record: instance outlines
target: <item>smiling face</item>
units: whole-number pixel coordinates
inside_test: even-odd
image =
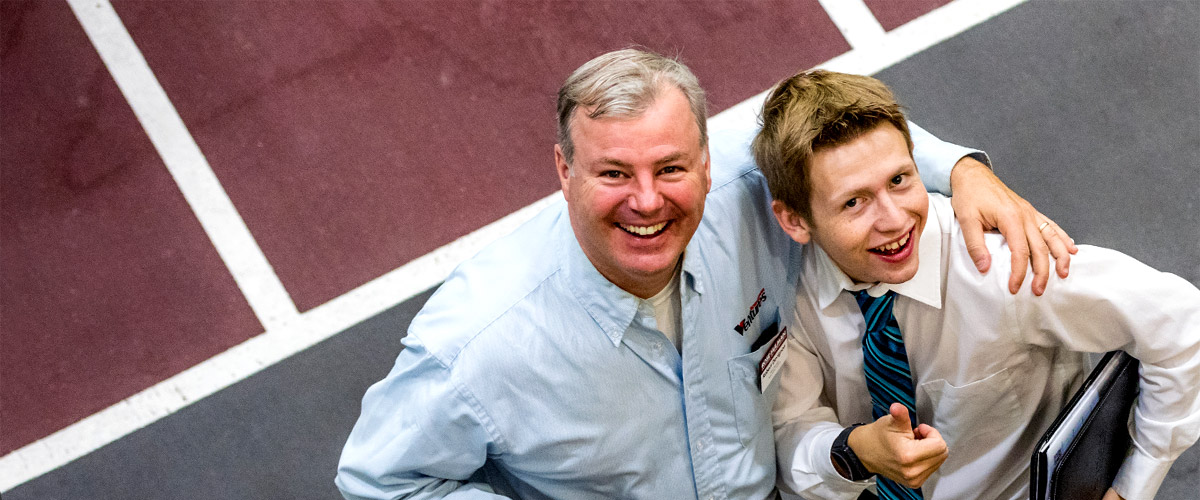
[[[571,119],[570,133],[574,144],[574,164],[567,164],[560,147],[556,146],[556,163],[573,230],[585,254],[601,274],[624,290],[643,298],[652,296],[668,284],[683,252],[700,222],[706,194],[711,184],[707,151],[702,147],[696,120],[683,93],[675,88],[663,89],[653,104],[636,118],[602,117],[594,120],[587,116],[588,109],[578,109]]]
[[[814,152],[810,170],[812,218],[807,221],[777,201],[773,203],[775,212],[785,230],[797,241],[804,243],[811,241],[820,245],[844,273],[858,283],[900,283],[912,279],[918,268],[918,243],[927,218],[928,200],[904,136],[894,125],[884,122],[845,144],[822,148]]]

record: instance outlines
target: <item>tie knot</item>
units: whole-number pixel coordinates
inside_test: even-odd
[[[851,292],[855,297],[861,311],[865,314],[873,308],[886,308],[889,313],[895,296],[895,292],[890,290],[880,297],[873,297],[868,294],[867,290],[858,290],[860,291]]]

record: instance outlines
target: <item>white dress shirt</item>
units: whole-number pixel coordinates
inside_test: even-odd
[[[901,284],[854,285],[818,246],[808,245],[802,259],[794,322],[773,415],[782,492],[807,498],[854,498],[875,481],[852,482],[839,476],[830,462],[831,443],[846,425],[874,422],[864,378],[861,339],[865,324],[861,311],[847,289],[867,289],[874,297],[893,289],[897,294],[894,312],[903,335],[915,383],[916,409],[921,420],[939,431],[947,443],[950,456],[922,487],[926,499],[1028,499],[1030,457],[1039,438],[1087,373],[1087,354],[1122,349],[1142,361],[1141,393],[1130,425],[1134,445],[1113,486],[1127,499],[1151,499],[1174,460],[1200,436],[1200,290],[1175,275],[1159,272],[1117,251],[1081,245],[1066,279],[1053,278],[1042,297],[1032,296],[1028,279],[1016,296],[1008,293],[1010,251],[1000,234],[987,234],[993,269],[981,276],[968,254],[948,199],[931,193],[928,218],[918,246],[920,266],[914,278]]]

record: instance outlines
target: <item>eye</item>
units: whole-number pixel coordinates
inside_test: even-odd
[[[667,166],[660,170],[660,173],[665,174],[670,174],[680,172],[682,171],[682,168],[677,166]]]
[[[858,198],[848,200],[845,204],[845,208],[853,208],[857,206],[858,202]]]
[[[891,179],[891,183],[894,185],[899,185],[903,183],[904,179],[904,175],[902,174],[898,174]]]
[[[622,177],[622,172],[615,170],[608,170],[600,173],[600,176],[605,178],[616,179]]]

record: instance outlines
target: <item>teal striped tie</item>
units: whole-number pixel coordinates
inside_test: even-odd
[[[912,425],[915,429],[918,421],[915,408],[914,387],[903,338],[892,310],[896,292],[890,291],[880,297],[872,297],[864,290],[853,292],[865,319],[866,329],[863,339],[864,367],[867,388],[872,400],[872,415],[876,420],[889,413],[890,405],[896,401],[907,406]],[[883,477],[877,477],[877,490],[881,499],[897,499],[922,500],[923,495],[920,489],[909,489]]]

